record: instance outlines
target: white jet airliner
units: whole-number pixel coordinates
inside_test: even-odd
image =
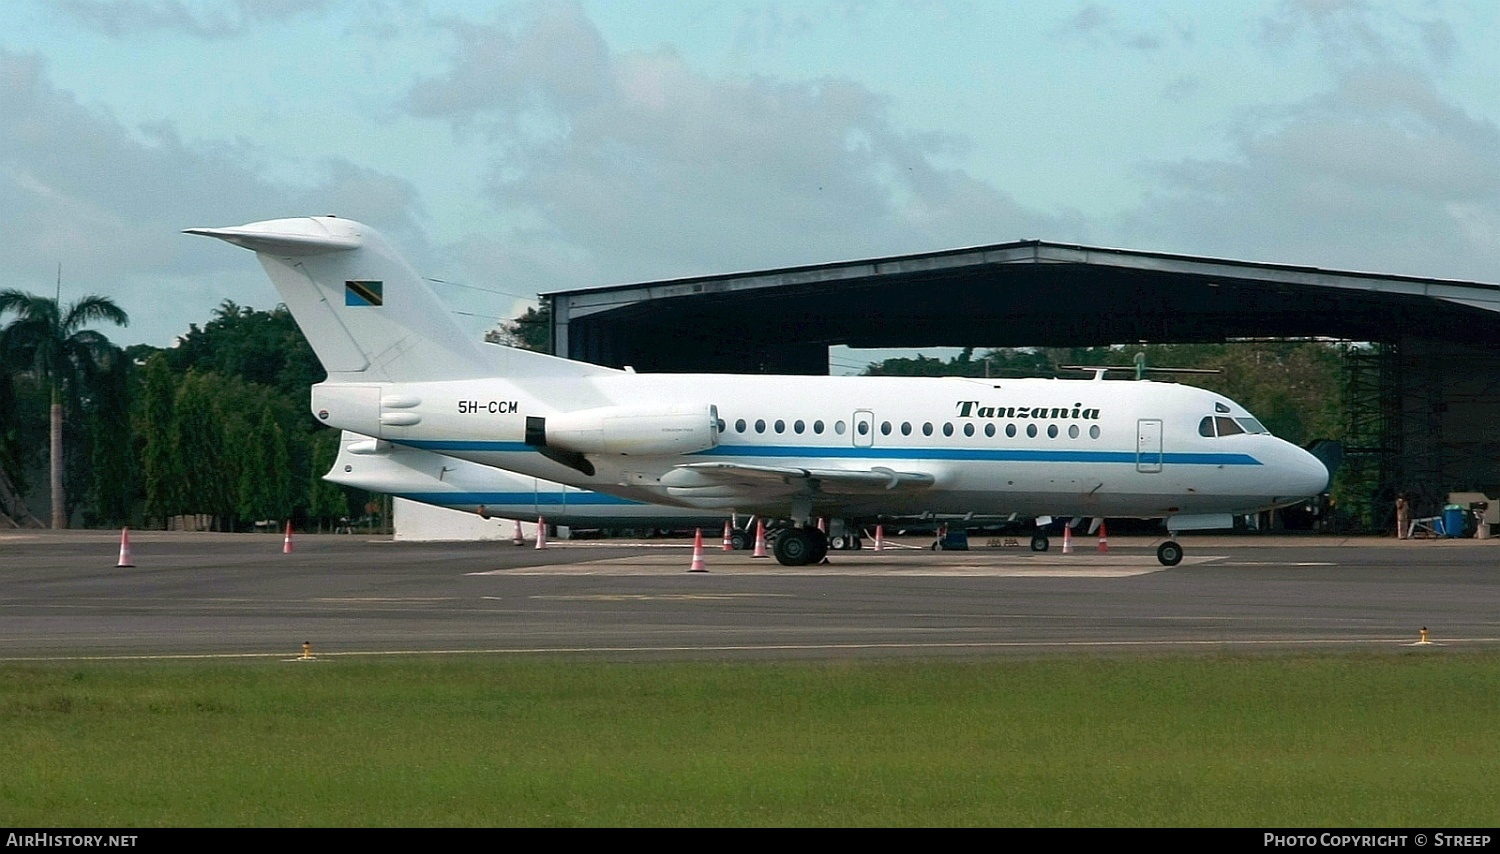
[[[1294,503],[1324,490],[1329,472],[1315,456],[1267,432],[1243,407],[1220,395],[1194,387],[1146,381],[659,374],[638,374],[475,341],[463,333],[425,283],[374,229],[344,218],[308,217],[265,221],[237,227],[188,230],[254,250],[330,376],[312,388],[312,412],[324,424],[630,500],[793,520],[796,525],[777,538],[774,555],[785,566],[818,562],[827,551],[827,537],[810,523],[823,515],[841,524],[884,517],[984,513],[1036,517],[1040,527],[1031,547],[1046,550],[1044,527],[1055,517],[1163,517],[1170,532],[1232,527],[1233,516]],[[1163,565],[1179,563],[1183,550],[1171,539],[1157,549]]]

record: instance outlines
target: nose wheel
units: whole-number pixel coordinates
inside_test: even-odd
[[[1174,541],[1169,540],[1162,543],[1158,548],[1157,553],[1157,557],[1160,563],[1165,566],[1175,566],[1181,562],[1183,555],[1183,551],[1180,545]]]

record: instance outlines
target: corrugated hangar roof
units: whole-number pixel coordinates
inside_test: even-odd
[[[826,372],[826,347],[1063,346],[1141,342],[1215,341],[1244,337],[1313,337],[1384,341],[1406,334],[1478,344],[1500,340],[1500,285],[1025,240],[979,247],[740,273],[556,291],[542,295],[552,302],[554,352],[587,361],[665,371],[774,371],[818,373]]]

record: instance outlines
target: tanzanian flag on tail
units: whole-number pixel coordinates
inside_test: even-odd
[[[383,281],[357,281],[351,280],[345,282],[345,306],[381,306],[383,302]]]

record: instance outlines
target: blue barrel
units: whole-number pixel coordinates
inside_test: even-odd
[[[1452,504],[1444,506],[1443,521],[1444,537],[1462,537],[1466,527],[1464,518],[1465,508],[1461,505]]]

